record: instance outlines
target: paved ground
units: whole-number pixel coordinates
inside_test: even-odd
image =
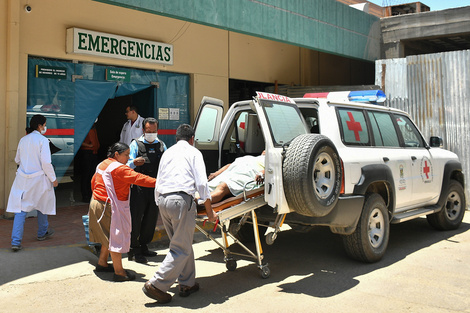
[[[385,258],[377,264],[364,264],[350,260],[345,256],[339,237],[331,234],[326,228],[318,228],[306,234],[289,231],[281,233],[273,246],[265,246],[265,261],[270,264],[271,276],[267,279],[262,279],[256,266],[251,261],[239,260],[237,270],[233,272],[226,271],[221,250],[198,233],[194,244],[198,281],[201,285],[201,290],[186,299],[175,295],[171,304],[163,306],[146,297],[141,290],[144,282],[151,277],[167,251],[165,239],[153,243],[151,248],[159,253],[147,266],[124,260],[124,266],[137,273],[137,281],[113,284],[111,273],[93,273],[96,256],[79,244],[44,247],[29,247],[15,254],[6,248],[0,249],[0,306],[2,312],[183,312],[196,310],[203,312],[424,312],[470,312],[470,299],[468,292],[470,281],[470,216],[468,211],[461,228],[455,231],[439,232],[429,227],[424,218],[392,226],[390,244]],[[169,293],[177,293],[176,284]]]
[[[86,245],[86,240],[84,228],[82,221],[82,216],[87,214],[88,210],[88,204],[82,203],[76,205],[65,207],[57,208],[57,215],[49,216],[49,225],[56,231],[52,239],[39,242],[37,239],[37,219],[33,217],[26,218],[22,246],[26,249],[32,248],[47,247],[63,245]],[[13,219],[0,219],[0,248],[11,248],[11,235]],[[163,230],[163,226],[160,217],[157,223],[157,230],[154,239],[159,239],[162,235],[166,235]]]

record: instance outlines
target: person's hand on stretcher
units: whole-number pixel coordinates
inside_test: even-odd
[[[264,170],[263,170],[258,174],[256,175],[255,180],[257,185],[260,185],[264,183]]]
[[[209,221],[211,222],[215,222],[218,218],[217,214],[213,211],[211,204],[211,200],[210,199],[206,199],[206,200],[204,203],[205,210]]]

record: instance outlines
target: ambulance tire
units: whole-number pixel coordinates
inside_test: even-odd
[[[384,200],[378,193],[371,193],[366,196],[361,215],[355,230],[351,235],[342,235],[343,245],[347,254],[352,258],[356,260],[369,263],[373,263],[379,261],[384,255],[388,246],[390,229],[389,213]]]
[[[332,141],[327,136],[316,134],[304,134],[297,137],[292,141],[286,152],[283,164],[283,185],[287,202],[290,208],[299,214],[314,217],[321,217],[327,215],[333,209],[337,202],[341,187],[342,177],[341,164],[339,155]]]
[[[446,200],[442,208],[439,212],[427,215],[427,220],[429,224],[433,227],[438,230],[454,230],[458,228],[461,224],[465,213],[466,205],[466,201],[464,189],[462,185],[458,181],[454,180],[450,180],[450,183],[445,194]]]

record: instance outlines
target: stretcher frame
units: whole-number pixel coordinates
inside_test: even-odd
[[[255,210],[267,204],[264,198],[264,187],[253,190],[247,190],[247,185],[253,182],[245,184],[243,195],[230,198],[224,201],[229,205],[235,203],[232,207],[228,207],[218,204],[213,205],[213,209],[216,213],[218,217],[217,222],[210,222],[215,224],[213,229],[214,233],[218,227],[221,231],[222,237],[220,241],[214,237],[202,227],[196,223],[196,228],[209,239],[217,244],[224,251],[224,260],[226,264],[226,268],[230,271],[234,271],[237,266],[236,260],[232,257],[236,255],[256,260],[257,266],[260,270],[262,279],[270,277],[270,270],[267,263],[263,263],[263,252],[259,232],[257,218]],[[256,252],[252,251],[236,238],[235,234],[251,215]],[[228,236],[234,241],[232,245],[238,244],[246,253],[242,253],[232,252],[229,247]],[[195,218],[197,222],[202,222],[204,227],[206,222],[209,222],[206,215],[199,215]],[[240,217],[240,223],[230,225],[230,220]]]

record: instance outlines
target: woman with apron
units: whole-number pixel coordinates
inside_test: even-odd
[[[150,177],[136,172],[126,165],[129,158],[129,145],[118,142],[111,146],[108,151],[108,158],[99,164],[93,177],[92,182],[93,197],[90,203],[89,216],[89,223],[90,241],[101,243],[101,249],[96,271],[101,272],[114,272],[113,280],[118,282],[127,281],[135,279],[135,275],[123,269],[121,254],[129,251],[130,245],[131,223],[131,218],[129,206],[129,196],[130,186],[133,184],[145,187],[155,187],[155,178]],[[113,264],[108,264],[107,261],[110,253]]]

